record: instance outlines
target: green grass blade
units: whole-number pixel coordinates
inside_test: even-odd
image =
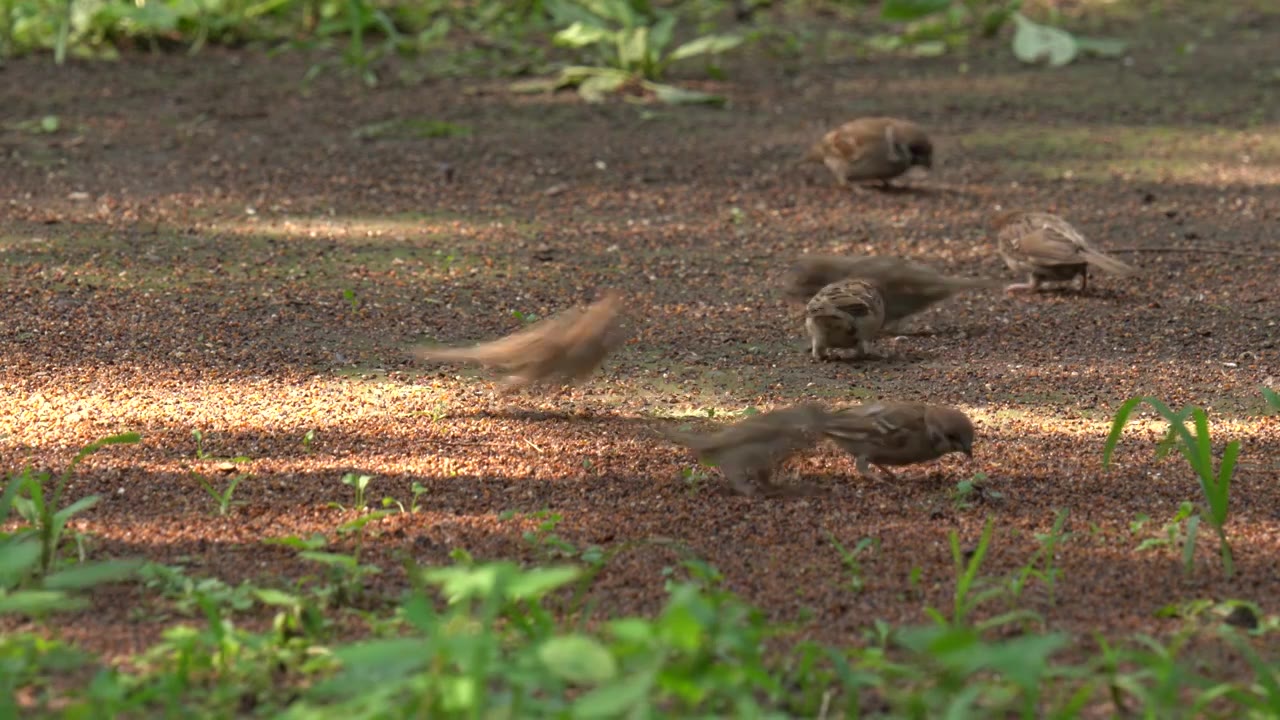
[[[108,445],[121,444],[132,444],[140,441],[141,435],[136,432],[128,432],[99,439],[83,447],[70,462],[60,478],[53,495],[52,504],[56,507],[60,502],[62,491],[67,481],[78,464],[87,456]]]
[[[1182,556],[1183,558],[1184,574],[1189,576],[1193,572],[1194,564],[1195,543],[1197,538],[1200,521],[1200,517],[1196,515],[1191,517],[1187,521],[1187,525],[1186,538],[1184,543]]]
[[[1261,389],[1262,394],[1269,408],[1275,412],[1280,412],[1280,393],[1264,386]]]
[[[1103,460],[1103,466],[1104,470],[1109,467],[1113,453],[1130,416],[1136,407],[1144,401],[1144,397],[1136,396],[1125,401],[1116,412],[1111,429],[1104,445]]]
[[[1276,712],[1280,712],[1280,676],[1275,665],[1267,663],[1261,659],[1247,641],[1241,638],[1239,633],[1229,628],[1224,628],[1220,634],[1242,654],[1255,673],[1255,682],[1264,689],[1269,709]]]
[[[1210,500],[1211,509],[1214,523],[1219,526],[1224,525],[1228,516],[1230,489],[1234,470],[1240,451],[1240,442],[1236,440],[1229,443],[1226,447],[1219,468],[1218,476],[1214,488],[1214,495]]]
[[[1192,413],[1195,426],[1195,446],[1198,458],[1197,470],[1207,480],[1211,480],[1213,476],[1212,471],[1212,444],[1207,414],[1202,408],[1195,408]]]

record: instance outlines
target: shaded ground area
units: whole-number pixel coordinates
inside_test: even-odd
[[[7,123],[58,115],[63,130],[49,136],[6,125],[0,211],[0,451],[4,466],[62,467],[79,446],[105,434],[138,429],[145,441],[92,456],[71,484],[70,497],[101,492],[105,500],[79,522],[94,556],[140,555],[234,582],[289,583],[316,570],[263,538],[326,533],[355,516],[344,472],[374,475],[369,498],[409,500],[414,482],[426,487],[418,510],[371,525],[363,557],[383,567],[374,596],[393,600],[405,583],[397,558],[444,564],[455,547],[481,557],[548,558],[522,537],[547,509],[563,518],[554,532],[577,546],[643,542],[615,557],[592,592],[604,612],[651,612],[663,603],[662,571],[681,544],[721,569],[727,587],[783,620],[812,615],[807,632],[853,641],[871,621],[919,622],[923,606],[948,605],[954,576],[947,533],[974,543],[988,514],[999,528],[985,572],[1001,575],[1026,562],[1059,508],[1071,511],[1056,605],[1042,595],[1022,598],[1052,626],[1076,633],[1166,629],[1152,613],[1168,603],[1204,597],[1255,600],[1271,615],[1280,592],[1280,425],[1264,414],[1258,387],[1280,375],[1277,281],[1280,198],[1280,86],[1270,74],[1277,19],[1254,15],[1202,29],[1172,25],[1159,40],[1136,38],[1132,63],[1088,62],[1052,72],[1018,67],[1003,48],[963,59],[893,59],[779,63],[764,55],[731,65],[730,110],[583,105],[573,96],[510,96],[499,81],[445,81],[364,91],[331,76],[299,94],[306,59],[212,52],[55,69],[45,58],[10,63],[0,74]],[[801,324],[777,291],[789,261],[804,252],[902,254],[961,275],[1007,275],[980,220],[995,204],[1055,210],[1145,272],[1128,283],[1100,277],[1087,296],[964,296],[918,319],[884,362],[815,364],[807,354]],[[821,494],[771,502],[724,495],[718,475],[663,439],[658,428],[711,423],[802,399],[852,403],[874,397],[958,404],[978,422],[976,460],[950,459],[905,473],[896,485],[857,478],[851,459],[828,447],[790,467]],[[465,368],[414,366],[403,351],[414,342],[486,339],[595,296],[611,286],[630,297],[634,337],[591,385],[555,395],[495,399],[489,379]],[[1100,460],[1112,410],[1136,392],[1211,408],[1215,432],[1245,444],[1231,500],[1239,576],[1227,582],[1205,537],[1195,576],[1183,580],[1176,549],[1134,550],[1200,491],[1181,460],[1152,461],[1156,422],[1131,430],[1110,473]],[[797,169],[793,162],[826,125],[860,114],[907,115],[933,131],[939,151],[935,171],[896,193],[840,191],[819,168]],[[64,621],[66,636],[111,654],[141,649],[163,627],[137,586],[101,590],[91,610]],[[219,518],[194,473],[223,480],[217,459],[196,459],[195,429],[214,458],[249,456],[231,514]],[[407,132],[362,139],[359,129],[391,119],[451,122],[458,132],[443,138]],[[854,594],[833,538],[849,548],[866,536],[881,544],[864,558],[866,589]],[[957,503],[956,485],[981,473],[983,492]]]

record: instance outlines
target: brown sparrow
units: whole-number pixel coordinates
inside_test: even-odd
[[[874,282],[885,302],[884,325],[888,328],[934,304],[966,290],[1001,287],[1006,283],[998,279],[953,277],[942,275],[931,267],[901,258],[889,256],[803,256],[794,265],[786,292],[789,297],[800,300],[812,297],[821,287],[844,278],[865,278]]]
[[[1069,282],[1079,277],[1079,291],[1087,289],[1087,275],[1090,264],[1112,275],[1131,275],[1138,270],[1093,248],[1079,231],[1062,218],[1049,213],[1010,211],[995,215],[991,223],[997,234],[998,251],[1010,270],[1028,275],[1028,282],[1006,286],[1006,292],[1025,290],[1038,290],[1042,282]]]
[[[695,451],[700,459],[715,463],[736,492],[745,495],[763,494],[767,496],[785,494],[787,487],[774,483],[772,476],[777,466],[796,453],[811,448],[820,441],[828,415],[824,407],[816,403],[807,403],[754,415],[716,432],[706,435],[666,433],[671,439]]]
[[[934,460],[951,452],[961,452],[971,457],[975,431],[970,419],[957,409],[945,406],[900,402],[879,402],[843,408],[829,414],[824,434],[855,457],[857,470],[866,477],[869,465],[874,465],[892,479],[896,476],[885,466],[901,466]]]
[[[417,348],[411,351],[417,358],[431,360],[460,360],[498,368],[507,373],[507,392],[544,380],[575,383],[592,375],[607,355],[621,343],[624,337],[618,322],[621,294],[610,290],[602,299],[585,308],[572,308],[500,339],[465,348]]]
[[[809,161],[822,161],[833,174],[843,188],[855,183],[877,180],[888,188],[889,180],[903,174],[914,165],[931,168],[933,147],[925,132],[917,125],[909,121],[885,117],[868,117],[850,121],[826,133],[820,141],[813,145],[805,159]]]
[[[879,334],[885,318],[885,304],[880,292],[872,282],[857,277],[834,282],[821,288],[808,302],[805,309],[805,327],[811,339],[812,354],[815,360],[826,360],[831,348],[855,348],[859,356],[870,355],[870,342]]]

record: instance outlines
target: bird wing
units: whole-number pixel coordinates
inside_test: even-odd
[[[831,414],[825,432],[828,436],[860,444],[869,443],[886,450],[902,448],[911,442],[912,438],[926,431],[923,407],[908,403],[875,403],[841,409]]]
[[[700,453],[716,453],[744,445],[780,442],[784,444],[799,444],[805,436],[816,435],[825,423],[827,414],[819,405],[812,403],[783,408],[752,416],[732,425],[711,433],[700,435],[671,432],[664,433],[671,439]]]
[[[832,283],[850,276],[857,269],[864,258],[821,255],[800,257],[793,265],[785,290],[786,295],[796,300],[808,301],[822,288]]]
[[[1042,228],[1010,240],[1021,254],[1036,264],[1045,266],[1064,265],[1077,265],[1085,262],[1082,252],[1082,248],[1069,238],[1050,228]]]
[[[516,368],[542,362],[552,355],[562,351],[566,333],[578,324],[588,312],[581,308],[572,308],[498,339],[466,347],[451,347],[447,348],[427,347],[414,348],[411,353],[419,359],[440,361],[459,360],[504,368]]]
[[[1043,264],[1071,264],[1086,262],[1110,274],[1125,275],[1136,273],[1136,269],[1094,248],[1084,236],[1072,225],[1060,217],[1047,213],[1026,213],[1026,221],[1039,229],[1047,240],[1061,246],[1059,253],[1064,256],[1070,251],[1071,261],[1046,262]]]
[[[838,312],[857,317],[875,314],[877,305],[883,306],[878,292],[870,282],[862,279],[848,279],[833,283],[823,288],[815,295],[807,306],[809,314]]]

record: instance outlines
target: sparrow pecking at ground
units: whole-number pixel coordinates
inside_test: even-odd
[[[624,335],[619,323],[620,294],[609,290],[602,299],[587,307],[572,308],[500,339],[464,348],[419,347],[411,351],[415,357],[426,360],[474,362],[506,372],[506,391],[510,392],[535,383],[544,382],[577,383],[592,375],[607,355],[623,341]]]
[[[901,466],[930,461],[952,452],[961,452],[971,458],[975,432],[971,421],[962,411],[946,406],[901,402],[879,402],[843,408],[830,413],[823,434],[856,458],[856,466],[860,474],[867,476],[869,465],[874,465],[892,480],[895,476],[888,466]]]
[[[884,325],[886,329],[894,327],[904,319],[956,294],[967,290],[1000,288],[1006,283],[1002,280],[987,278],[970,278],[945,276],[928,266],[901,258],[889,256],[804,256],[795,263],[785,293],[793,299],[801,300],[812,297],[822,287],[845,278],[864,278],[872,281],[879,290],[885,305]]]
[[[811,341],[812,354],[815,360],[826,360],[832,348],[855,348],[858,357],[870,356],[870,342],[880,333],[885,317],[885,304],[880,292],[872,282],[857,277],[834,282],[819,289],[805,307],[805,326]]]
[[[842,187],[869,181],[880,181],[887,189],[890,180],[903,174],[913,166],[932,167],[933,145],[921,127],[909,121],[886,117],[868,117],[850,121],[826,133],[821,140],[813,145],[805,157],[805,161],[821,161],[833,174]]]
[[[821,439],[828,415],[824,407],[816,403],[807,403],[754,415],[728,427],[707,435],[667,433],[669,438],[695,451],[699,458],[717,465],[734,490],[740,494],[774,496],[787,494],[788,488],[775,482],[773,476],[775,469],[789,457],[816,445]]]
[[[1109,274],[1123,276],[1135,274],[1136,269],[1093,248],[1080,232],[1059,216],[1040,212],[1005,211],[992,216],[991,224],[996,233],[998,251],[1011,271],[1028,275],[1028,282],[1008,285],[1005,291],[1038,290],[1042,282],[1070,282],[1079,277],[1079,291],[1086,291],[1089,266],[1093,266]]]

